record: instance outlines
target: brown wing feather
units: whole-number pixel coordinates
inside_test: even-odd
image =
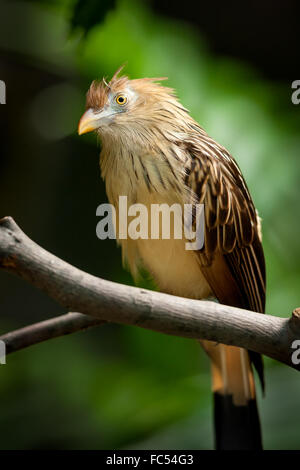
[[[246,184],[239,168],[235,161],[224,148],[220,146],[207,136],[201,134],[196,142],[191,143],[188,149],[190,155],[193,168],[187,179],[187,184],[194,190],[198,201],[204,202],[205,208],[205,240],[204,247],[199,253],[201,269],[217,298],[221,303],[244,308],[263,313],[265,306],[265,264],[263,250],[260,238],[258,217]],[[249,353],[258,371],[263,385],[263,373],[262,362],[258,354]]]

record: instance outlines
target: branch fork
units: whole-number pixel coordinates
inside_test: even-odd
[[[82,271],[67,263],[40,247],[25,234],[11,217],[0,218],[0,268],[12,273],[29,282],[55,300],[64,308],[73,312],[2,335],[0,339],[6,343],[7,353],[12,352],[48,339],[72,333],[84,329],[100,325],[106,322],[112,322],[136,326],[167,334],[196,339],[204,339],[245,348],[268,356],[300,371],[300,365],[292,363],[292,343],[300,338],[300,308],[295,309],[290,319],[258,313],[213,302],[188,299],[120,284],[98,278]]]

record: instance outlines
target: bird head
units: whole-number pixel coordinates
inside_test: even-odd
[[[172,89],[163,86],[158,82],[167,78],[147,78],[130,80],[125,76],[118,76],[123,67],[120,67],[108,83],[104,79],[101,81],[93,81],[87,93],[86,110],[79,122],[78,129],[79,135],[92,131],[96,131],[102,138],[112,134],[115,138],[119,135],[130,137],[132,140],[136,136],[142,135],[145,137],[153,127],[162,127],[164,122],[172,123],[172,120],[179,111],[187,112],[178,102]]]

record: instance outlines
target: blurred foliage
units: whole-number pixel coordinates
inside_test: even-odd
[[[229,149],[241,167],[263,221],[263,232],[267,266],[267,312],[287,316],[299,302],[299,247],[300,224],[297,214],[300,200],[298,184],[300,174],[299,151],[299,110],[290,103],[290,84],[271,83],[243,62],[214,56],[200,34],[188,24],[155,15],[143,1],[40,1],[30,2],[1,2],[0,50],[14,58],[17,72],[11,76],[16,97],[10,96],[12,119],[6,163],[1,174],[0,197],[2,212],[14,215],[28,234],[51,251],[81,268],[96,275],[126,283],[132,283],[129,274],[122,270],[119,251],[113,241],[98,242],[95,235],[95,212],[97,205],[105,199],[104,186],[99,177],[97,144],[93,136],[76,137],[76,125],[84,107],[85,93],[91,79],[111,76],[122,63],[127,63],[125,71],[131,77],[168,76],[180,99],[209,134]],[[210,384],[208,361],[195,342],[161,335],[139,329],[107,325],[97,329],[39,345],[8,358],[8,365],[0,367],[0,395],[1,409],[0,428],[2,449],[23,448],[212,448],[212,428]],[[298,448],[299,384],[295,372],[267,359],[267,395],[260,404],[266,448]],[[1,288],[1,330],[6,330],[60,311],[31,287],[0,272]],[[8,28],[20,33],[15,36],[8,34]]]
[[[107,12],[115,7],[116,1],[114,0],[101,0],[101,2],[98,0],[92,0],[88,1],[84,0],[77,0],[75,3],[71,19],[71,26],[72,30],[73,30],[79,27],[86,33],[94,26],[103,22],[106,16]]]

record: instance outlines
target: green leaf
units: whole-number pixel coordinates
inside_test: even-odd
[[[103,22],[108,12],[109,11],[115,8],[116,2],[115,0],[88,0],[90,1],[82,0],[77,0],[75,3],[71,20],[71,30],[72,32],[78,28],[83,29],[85,36],[94,26]]]

